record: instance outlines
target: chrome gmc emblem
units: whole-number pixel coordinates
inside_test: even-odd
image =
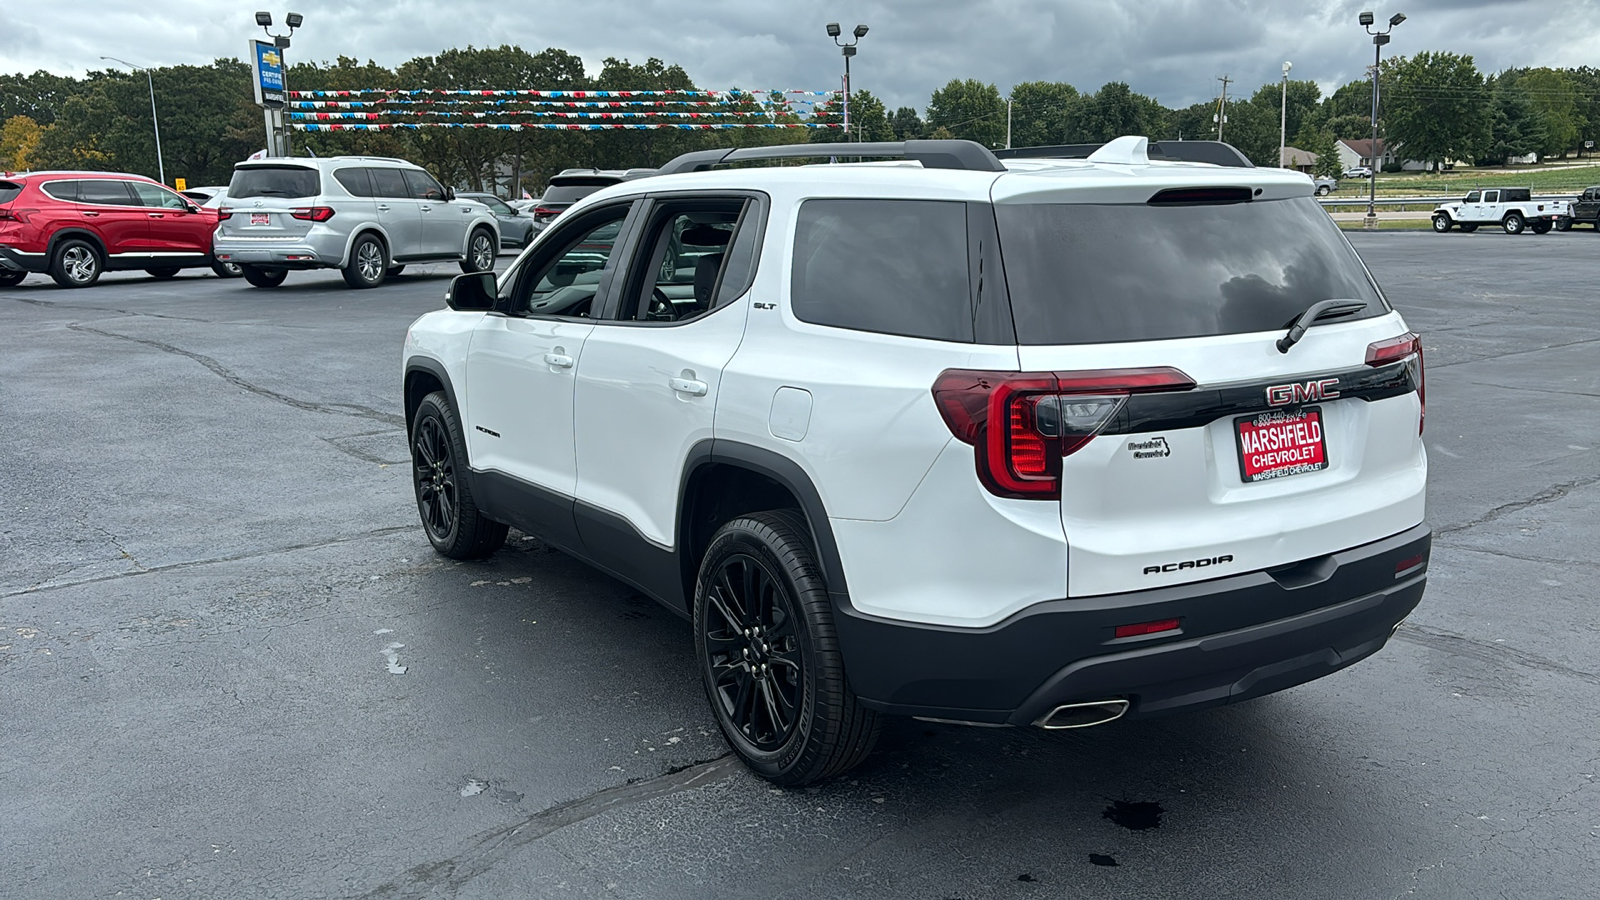
[[[1302,383],[1295,383],[1269,386],[1266,390],[1266,398],[1269,406],[1279,406],[1327,400],[1339,397],[1338,378],[1330,378]]]

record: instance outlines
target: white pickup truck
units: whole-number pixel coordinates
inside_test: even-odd
[[[1534,200],[1530,188],[1499,188],[1470,191],[1462,200],[1440,204],[1432,215],[1433,231],[1443,234],[1458,226],[1463,232],[1473,232],[1481,225],[1499,225],[1507,234],[1519,234],[1527,230],[1540,234],[1548,233],[1560,218],[1569,215],[1566,201]]]

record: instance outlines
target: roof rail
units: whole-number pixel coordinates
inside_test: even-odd
[[[1159,159],[1207,163],[1227,167],[1254,168],[1254,164],[1231,144],[1215,141],[1150,141],[1146,152],[1150,159]],[[1086,159],[1106,144],[1094,143],[1018,148],[995,151],[994,155],[1000,159],[1037,158]]]
[[[923,168],[994,172],[1002,172],[1006,169],[993,152],[975,142],[963,140],[910,140],[902,142],[820,143],[696,151],[676,157],[658,169],[658,175],[705,171],[719,164],[756,160],[833,157],[901,158],[922,163]]]

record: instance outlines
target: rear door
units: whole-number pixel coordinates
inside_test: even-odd
[[[79,213],[84,224],[101,237],[112,265],[128,265],[131,261],[145,258],[152,250],[152,239],[145,208],[135,195],[129,182],[121,179],[99,178],[79,180],[78,185]]]
[[[370,177],[379,221],[389,238],[391,260],[402,260],[425,255],[422,245],[420,215],[417,201],[413,198],[400,168],[372,167],[367,170]]]
[[[1068,582],[1071,596],[1110,594],[1207,579],[1298,563],[1395,534],[1421,522],[1426,465],[1420,434],[1420,359],[1414,353],[1373,349],[1408,333],[1338,229],[1310,197],[1215,203],[1179,194],[1173,205],[1033,203],[1024,195],[997,199],[996,211],[1023,372],[1059,373],[1059,405],[1026,410],[1038,429],[1093,436],[1065,451],[1059,470],[1060,515],[1070,548]],[[1278,346],[1293,319],[1324,299],[1366,304],[1313,326],[1285,352]],[[1392,363],[1368,365],[1374,354],[1395,354]]]

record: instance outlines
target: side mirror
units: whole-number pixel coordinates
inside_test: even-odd
[[[494,272],[480,272],[459,275],[454,278],[445,298],[447,304],[451,309],[459,311],[485,311],[493,309],[497,301],[497,287]]]
[[[186,208],[188,212],[192,214],[201,212],[201,207],[193,203],[189,203]]]
[[[444,198],[446,202],[449,202],[455,200],[455,193],[453,187],[446,186],[444,189]]]

